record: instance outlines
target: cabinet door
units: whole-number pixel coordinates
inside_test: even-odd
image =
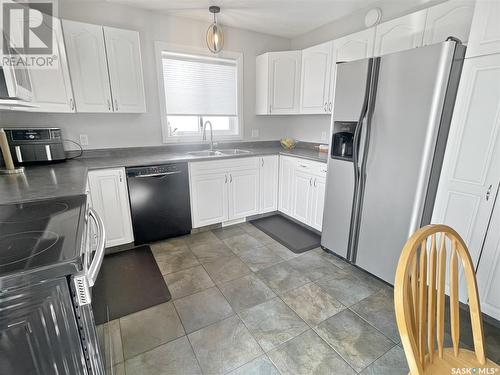
[[[331,112],[334,100],[336,69],[336,63],[350,61],[372,57],[373,55],[375,32],[375,28],[370,28],[365,30],[339,38],[333,41],[332,64],[331,81],[330,83],[328,112]]]
[[[323,114],[328,113],[330,79],[332,64],[332,41],[302,50],[301,77],[300,104],[300,113],[311,114]]]
[[[106,247],[110,247],[133,242],[133,235],[127,187],[125,177],[125,172],[123,168],[108,169],[89,171],[89,185],[92,202],[92,206],[103,220],[106,232]]]
[[[113,107],[115,112],[130,113],[140,113],[146,111],[142,64],[141,55],[139,33],[135,31],[125,30],[109,27],[104,27],[104,35],[108,62],[109,76],[113,101]]]
[[[276,211],[278,206],[278,156],[272,155],[274,156],[265,156],[260,158],[261,163],[260,170],[260,203],[259,212],[262,213]]]
[[[469,41],[466,53],[466,57],[470,57],[498,53],[500,52],[500,1],[493,1],[476,1],[469,39]]]
[[[44,29],[48,33],[52,35],[53,41],[53,55],[57,58],[55,67],[39,69],[34,68],[30,70],[30,74],[33,93],[33,103],[38,107],[23,109],[34,112],[75,112],[75,106],[72,89],[61,26],[60,20],[52,17],[52,22],[49,24],[42,23],[39,27]]]
[[[222,222],[228,220],[228,177],[226,173],[213,173],[201,174],[193,173],[190,177],[191,209],[193,228],[196,228]]]
[[[293,159],[286,157],[280,156],[279,179],[278,210],[288,215],[292,216],[292,188],[293,172],[295,165]]]
[[[270,99],[271,97],[270,110],[270,114],[289,114],[298,113],[299,109],[300,72],[301,56],[301,51],[286,51],[282,52],[274,52],[269,54],[270,82]]]
[[[293,190],[292,217],[306,224],[310,224],[310,208],[312,193],[312,186],[314,176],[307,172],[299,169],[295,169],[293,173]]]
[[[111,95],[103,30],[101,26],[72,21],[63,20],[62,25],[73,86],[74,96],[76,103],[76,108],[78,112],[112,112]]]
[[[474,264],[476,267],[500,180],[500,99],[500,54],[473,58],[465,60],[449,135],[440,178],[433,215],[432,222],[449,225],[461,235],[468,246]]]
[[[385,22],[376,26],[376,31],[374,51],[374,55],[378,56],[391,53],[418,47],[422,45],[427,10],[423,10],[408,15]]]
[[[488,233],[486,237],[477,271],[477,279],[482,312],[487,314],[500,321],[500,234],[500,201],[497,200],[496,206],[493,213],[489,227]]]
[[[474,9],[474,1],[470,1],[466,2],[462,1],[451,0],[429,8],[426,21],[424,35],[423,44],[428,45],[445,41],[448,37],[452,36],[460,39],[463,43],[467,43],[471,26],[472,17]]]
[[[259,200],[260,196],[259,191],[259,169],[252,169],[248,170],[229,170],[229,219],[232,220],[258,214],[259,212]]]
[[[326,177],[314,177],[313,184],[312,200],[311,209],[311,214],[310,225],[317,230],[322,231],[322,227],[324,207],[325,200],[326,184]]]

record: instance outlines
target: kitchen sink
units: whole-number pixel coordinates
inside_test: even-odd
[[[202,156],[200,157],[207,156],[219,156],[223,155],[223,153],[219,151],[213,150],[202,150],[200,151],[196,151],[188,152],[189,155],[198,156]]]
[[[222,149],[218,151],[221,152],[219,153],[226,155],[237,155],[246,154],[250,153],[250,151],[241,149]]]

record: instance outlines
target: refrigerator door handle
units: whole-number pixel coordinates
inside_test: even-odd
[[[354,179],[354,189],[350,225],[350,229],[346,259],[351,260],[352,249],[355,233],[355,224],[357,220],[357,211],[359,190],[360,176],[359,153],[359,145],[363,124],[368,110],[369,96],[371,85],[373,59],[370,59],[368,63],[365,92],[363,103],[359,119],[357,123],[353,139],[353,157]]]

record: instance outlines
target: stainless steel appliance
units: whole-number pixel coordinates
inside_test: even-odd
[[[322,246],[386,281],[392,284],[401,249],[407,239],[417,228],[430,222],[443,157],[465,51],[465,47],[457,41],[450,39],[442,43],[374,58],[338,64],[337,69],[335,103],[332,118],[332,142],[327,175],[326,198],[322,237]]]
[[[104,374],[104,367],[97,338],[92,309],[90,288],[94,283],[103,259],[105,234],[102,222],[94,211],[88,208],[86,196],[82,195],[48,200],[6,205],[0,205],[0,353],[0,374],[66,374],[99,375]]]
[[[172,163],[172,164],[127,168],[127,177],[135,244],[138,245],[172,237],[189,234],[192,228],[190,205],[188,163]]]
[[[20,164],[62,161],[66,159],[63,143],[62,134],[60,128],[6,128],[5,130],[13,157],[15,164]]]

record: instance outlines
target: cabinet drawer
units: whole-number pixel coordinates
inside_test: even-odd
[[[195,162],[190,162],[189,166],[191,173],[195,174],[206,173],[215,173],[226,172],[229,170],[237,170],[254,169],[259,168],[259,157],[240,157],[236,158],[219,160],[214,160]]]

